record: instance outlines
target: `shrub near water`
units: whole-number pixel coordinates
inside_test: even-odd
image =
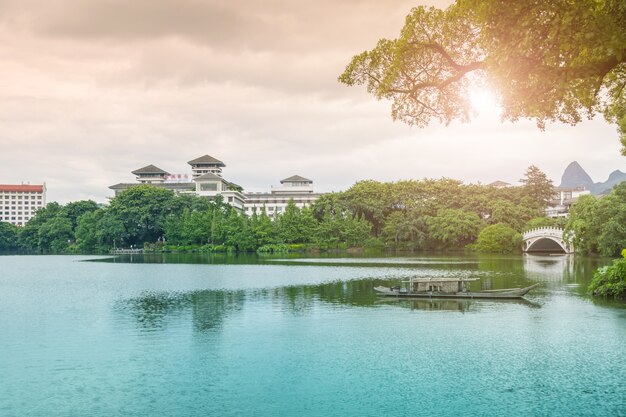
[[[519,251],[521,248],[523,238],[517,231],[510,227],[503,224],[497,224],[486,227],[482,230],[479,235],[476,243],[474,247],[478,252],[485,253],[511,253]]]
[[[595,272],[594,277],[588,288],[588,293],[597,296],[611,297],[625,299],[626,297],[626,248],[622,252],[623,259],[618,259],[614,260],[612,265],[600,268]]]

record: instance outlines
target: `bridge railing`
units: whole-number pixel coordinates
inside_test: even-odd
[[[530,239],[536,237],[555,237],[561,239],[563,238],[564,229],[553,227],[540,227],[542,228],[537,228],[526,231],[522,235],[524,239]]]

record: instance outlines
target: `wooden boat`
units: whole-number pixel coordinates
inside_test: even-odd
[[[516,299],[521,298],[531,290],[540,285],[540,282],[524,288],[515,288],[492,290],[469,291],[466,286],[466,282],[477,281],[479,278],[411,278],[409,281],[403,281],[403,287],[386,287],[380,286],[373,288],[378,295],[384,296],[402,298],[465,298],[474,299],[478,298],[485,299]]]

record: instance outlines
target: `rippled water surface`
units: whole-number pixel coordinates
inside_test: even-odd
[[[0,256],[0,416],[230,416],[340,416],[467,415],[626,416],[626,305],[594,301],[583,295],[594,268],[609,261],[564,257],[279,258],[184,256],[115,258],[44,256]],[[472,288],[495,289],[544,283],[521,301],[436,300],[398,301],[377,299],[371,288],[378,285],[395,285],[409,276],[452,276],[481,278]]]

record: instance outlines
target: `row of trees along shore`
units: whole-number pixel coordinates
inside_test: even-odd
[[[292,202],[272,221],[264,209],[246,216],[218,198],[213,201],[190,194],[176,195],[172,192],[147,185],[139,185],[123,192],[111,199],[107,207],[99,207],[94,201],[79,201],[61,205],[52,202],[42,209],[23,227],[18,228],[8,223],[0,223],[0,250],[18,250],[40,253],[104,253],[115,247],[137,247],[151,250],[264,252],[294,250],[323,250],[356,247],[403,250],[455,250],[469,248],[484,252],[508,253],[521,250],[521,231],[542,226],[562,226],[575,233],[575,246],[584,253],[618,254],[626,244],[626,184],[619,185],[606,197],[600,199],[585,195],[574,208],[568,222],[544,217],[546,202],[552,194],[552,182],[537,168],[532,166],[524,173],[523,186],[502,188],[464,183],[451,179],[410,180],[386,183],[369,180],[358,182],[346,191],[322,195],[312,206],[300,209]]]
[[[0,223],[0,250],[18,250],[40,253],[103,253],[115,247],[137,247],[152,250],[193,250],[246,252],[265,251],[346,249],[352,247],[421,251],[426,250],[456,250],[468,248],[484,252],[506,253],[520,251],[522,231],[543,226],[560,226],[573,233],[576,250],[586,254],[618,255],[626,245],[626,182],[617,186],[606,197],[582,196],[572,210],[568,219],[551,219],[544,216],[545,205],[552,193],[552,184],[538,168],[530,166],[520,187],[497,188],[483,185],[465,184],[453,179],[439,179],[411,180],[385,183],[369,180],[358,182],[346,191],[322,195],[312,206],[300,209],[292,202],[272,221],[264,208],[248,217],[218,198],[213,201],[190,194],[176,195],[172,192],[147,185],[138,185],[113,197],[107,207],[99,207],[94,201],[79,201],[61,205],[52,202],[42,209],[23,227],[19,228],[7,223]]]

